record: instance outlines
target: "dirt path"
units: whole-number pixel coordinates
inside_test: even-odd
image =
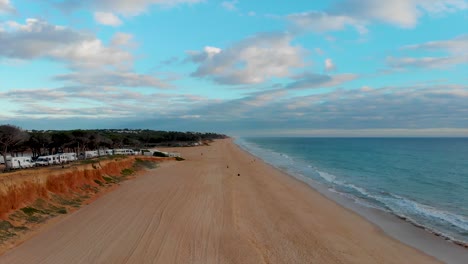
[[[0,264],[65,263],[204,263],[430,263],[434,260],[384,235],[373,226],[358,216],[338,206],[302,184],[284,175],[240,150],[229,141],[217,141],[213,146],[180,149],[186,161],[165,163],[159,168],[125,183],[119,188],[67,217],[13,250],[0,257]]]

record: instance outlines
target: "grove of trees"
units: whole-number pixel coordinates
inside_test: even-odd
[[[64,152],[71,152],[80,153],[89,150],[94,150],[106,148],[134,148],[138,149],[163,145],[168,146],[185,146],[195,142],[224,138],[228,137],[226,135],[214,133],[163,131],[126,129],[75,130],[36,130],[26,131],[16,126],[6,124],[0,126],[0,153],[6,161],[6,155],[30,151],[34,158],[41,155],[54,154]]]
[[[13,151],[16,149],[21,148],[22,144],[28,140],[29,134],[18,127],[11,125],[0,125],[0,153],[2,156],[4,161],[6,161],[6,157],[8,153]]]

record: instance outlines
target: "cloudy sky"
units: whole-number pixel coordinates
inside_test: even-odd
[[[0,123],[11,123],[27,129],[120,128],[144,128],[168,130],[224,132],[231,135],[338,136],[468,136],[468,0],[360,0],[298,1],[127,0],[0,0]]]

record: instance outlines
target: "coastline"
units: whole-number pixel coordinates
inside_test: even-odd
[[[338,205],[359,215],[382,230],[385,234],[403,243],[437,259],[447,263],[464,263],[468,257],[468,245],[458,241],[451,239],[408,220],[383,210],[358,204],[352,199],[337,192],[334,192],[322,184],[310,178],[304,176],[291,173],[282,168],[278,167],[271,163],[252,153],[244,146],[233,140],[234,144],[247,154],[256,157],[275,169],[304,184],[315,191],[319,193],[325,198],[334,202]]]
[[[34,261],[44,263],[76,263],[82,261],[92,263],[312,263],[440,263],[436,259],[393,239],[359,215],[339,205],[300,181],[265,163],[236,145],[230,140],[218,140],[208,147],[177,148],[186,161],[163,163],[160,168],[123,183],[120,187],[85,207],[65,217],[58,223],[0,257],[0,263],[30,263]]]

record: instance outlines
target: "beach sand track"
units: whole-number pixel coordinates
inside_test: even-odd
[[[119,188],[69,216],[8,253],[0,257],[0,263],[58,263],[276,263],[436,263],[433,259],[384,235],[380,230],[357,215],[328,200],[304,184],[285,175],[241,150],[229,140],[219,140],[209,147],[199,147],[179,149],[186,161],[163,163],[160,168],[122,184]]]

